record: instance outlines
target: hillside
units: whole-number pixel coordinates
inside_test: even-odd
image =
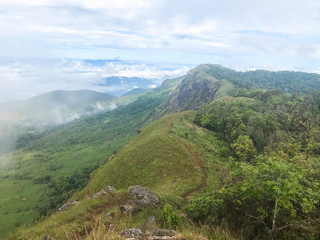
[[[119,205],[128,199],[125,193],[129,186],[138,184],[148,187],[159,195],[163,204],[168,201],[175,202],[177,207],[181,206],[193,195],[204,189],[209,189],[216,185],[216,169],[221,163],[221,159],[219,147],[213,147],[224,144],[216,140],[213,134],[206,130],[193,125],[192,120],[194,114],[192,112],[166,117],[151,124],[132,140],[127,146],[117,153],[113,159],[93,173],[91,182],[79,193],[72,197],[81,201],[73,208],[64,212],[57,213],[48,219],[25,232],[16,234],[15,239],[27,239],[31,236],[40,238],[47,234],[60,239],[67,239],[66,232],[72,231],[74,235],[80,237],[84,222],[88,222],[93,217],[97,219],[101,218],[105,212],[115,211],[114,222],[118,227],[117,231],[121,232],[125,227],[140,227],[149,214],[159,214],[159,209],[150,210],[146,212],[142,212],[132,220],[127,216],[119,214]],[[92,195],[110,185],[118,189],[116,195],[103,197],[98,201],[91,198]],[[77,218],[76,223],[69,220]],[[191,134],[185,136],[185,131]]]
[[[258,70],[242,72],[236,71],[229,68],[224,67],[220,65],[204,64],[199,66],[195,69],[211,76],[219,80],[226,80],[242,88],[270,89],[275,88],[281,89],[283,91],[288,93],[292,93],[296,91],[305,94],[313,91],[320,88],[320,75],[315,73],[298,72],[290,71],[276,71]]]
[[[188,74],[180,81],[176,87],[172,92],[166,101],[164,105],[164,112],[169,113],[178,112],[191,109],[195,110],[208,103],[212,102],[215,98],[219,88],[222,83],[213,76],[208,74],[203,70],[198,67],[188,72]]]
[[[255,236],[288,239],[298,235],[301,239],[308,239],[318,232],[317,226],[318,216],[317,204],[320,200],[317,165],[319,158],[319,94],[308,91],[318,89],[319,75],[304,73],[259,71],[239,72],[216,65],[200,65],[185,76],[163,82],[162,86],[138,97],[131,103],[113,110],[78,120],[40,134],[30,132],[18,140],[13,164],[0,172],[4,184],[0,190],[8,192],[1,204],[9,206],[2,214],[12,218],[12,222],[3,221],[3,226],[13,229],[19,225],[18,217],[22,225],[31,220],[30,213],[35,210],[48,216],[68,199],[79,200],[78,204],[64,212],[57,212],[27,230],[22,228],[12,239],[40,238],[47,234],[59,239],[91,239],[100,231],[116,240],[124,229],[134,227],[140,228],[147,218],[153,216],[160,220],[168,204],[172,207],[171,214],[183,215],[172,228],[177,228],[183,239],[194,239],[206,236],[210,239],[251,239]],[[129,197],[127,188],[134,185],[146,186],[161,199],[158,207],[144,210],[132,216],[122,215],[118,206],[125,204]],[[109,186],[116,188],[116,193],[97,199],[90,198],[96,193]],[[168,225],[158,220],[157,227],[162,228]],[[116,225],[113,230],[106,230],[110,224]],[[34,201],[27,201],[31,195],[36,196]],[[35,165],[38,171],[36,176],[32,170]],[[106,218],[105,212],[110,212],[111,217]],[[4,188],[16,185],[14,190]]]
[[[1,166],[0,173],[1,182],[0,189],[7,195],[0,195],[0,204],[7,207],[0,209],[0,230],[2,234],[20,225],[36,221],[40,216],[45,215],[58,208],[67,198],[84,184],[89,178],[89,174],[93,169],[102,164],[115,152],[125,145],[131,138],[137,134],[136,130],[140,129],[153,120],[157,113],[157,109],[167,94],[162,92],[151,96],[145,96],[128,105],[118,108],[113,111],[74,121],[66,125],[60,126],[43,133],[29,132],[21,136],[16,143],[17,150],[11,155],[2,156],[1,162],[10,162]],[[68,188],[55,192],[55,185],[49,186],[48,182],[56,184],[70,184]],[[81,184],[76,184],[69,181],[81,180]],[[48,194],[49,190],[54,192]]]

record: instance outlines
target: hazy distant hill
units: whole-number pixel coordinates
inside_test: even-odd
[[[124,94],[131,89],[136,88],[150,88],[150,86],[154,85],[154,81],[151,79],[142,78],[136,77],[129,77],[115,76],[111,76],[113,77],[108,77],[104,79],[104,82],[99,86],[102,86],[111,87],[115,89],[114,91],[106,91],[109,93],[113,95],[120,96]]]
[[[8,121],[16,120],[15,121],[25,120],[38,121],[42,123],[58,123],[56,124],[67,122],[80,117],[80,116],[89,114],[100,111],[108,106],[104,105],[100,103],[109,101],[115,98],[115,97],[108,94],[87,90],[73,91],[66,91],[58,90],[31,98],[25,101],[15,101],[7,103],[1,103],[0,106],[1,120]]]
[[[126,96],[137,95],[145,93],[149,91],[148,89],[140,88],[135,88],[131,90],[122,95],[122,96]]]

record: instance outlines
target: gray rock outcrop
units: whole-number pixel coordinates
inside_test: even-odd
[[[143,237],[143,233],[140,229],[132,228],[131,229],[127,229],[122,232],[121,235],[123,237],[127,239],[141,239]]]
[[[128,215],[131,215],[138,211],[138,209],[133,205],[121,205],[120,208],[121,213]]]
[[[155,230],[152,234],[153,236],[162,237],[166,237],[164,236],[171,237],[172,237],[177,234],[176,233],[174,230],[162,229],[159,229]]]
[[[134,199],[129,202],[136,205],[138,209],[142,209],[146,207],[156,207],[159,203],[160,202],[157,196],[154,194],[148,189],[144,187],[138,186],[132,186],[129,188],[129,192],[130,194],[133,198]]]
[[[107,189],[99,191],[100,192],[95,193],[92,197],[92,198],[96,198],[100,197],[104,195],[106,195],[110,193],[116,192],[116,189],[111,186],[108,186]]]
[[[70,206],[78,204],[78,201],[74,200],[71,200],[69,201],[62,206],[57,210],[62,211],[63,211],[67,210]]]

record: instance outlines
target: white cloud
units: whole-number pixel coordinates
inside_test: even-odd
[[[320,0],[276,0],[264,1],[244,0],[240,1],[234,0],[223,1],[219,0],[177,0],[173,1],[165,0],[49,0],[2,0],[0,4],[0,57],[31,58],[82,58],[109,59],[118,57],[128,60],[157,63],[178,63],[182,65],[195,64],[206,62],[219,63],[234,66],[242,63],[246,67],[261,67],[276,58],[281,60],[271,62],[277,67],[301,67],[308,70],[319,64],[320,58]],[[150,72],[128,67],[123,71],[123,75],[160,76],[155,69]],[[102,70],[101,75],[106,74]]]
[[[77,90],[86,89],[104,92],[113,92],[125,89],[129,86],[122,85],[106,86],[101,85],[106,77],[115,76],[136,77],[152,79],[153,85],[158,86],[165,79],[184,75],[190,69],[186,67],[175,68],[171,70],[164,70],[151,65],[137,64],[113,63],[107,63],[102,66],[95,66],[82,60],[46,60],[42,59],[34,62],[30,61],[20,61],[0,62],[0,101],[20,99],[25,99],[40,94],[59,89],[68,90]]]

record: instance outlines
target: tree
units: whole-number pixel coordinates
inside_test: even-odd
[[[252,164],[245,162],[233,162],[231,174],[234,183],[225,186],[227,194],[238,207],[242,209],[247,217],[254,219],[256,223],[262,224],[269,234],[271,238],[275,237],[280,232],[290,228],[299,228],[304,229],[313,227],[314,223],[320,222],[320,218],[317,215],[317,205],[320,201],[320,182],[312,172],[314,172],[312,164],[307,162],[302,158],[291,159],[289,162],[280,153],[269,157],[263,156],[256,159],[256,164]]]
[[[245,135],[240,135],[232,145],[231,143],[231,147],[234,153],[240,161],[249,161],[253,158],[256,153],[256,150],[252,140],[249,136]]]

